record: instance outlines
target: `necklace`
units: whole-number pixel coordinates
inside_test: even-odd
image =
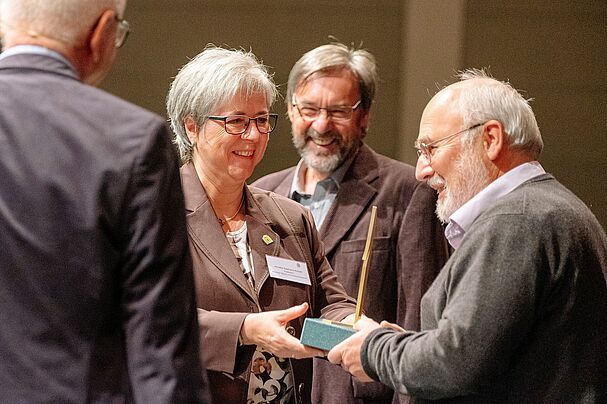
[[[239,206],[235,213],[231,216],[230,217],[218,218],[218,220],[221,226],[223,226],[227,224],[227,222],[228,222],[236,217],[241,210],[243,206],[244,202],[244,194],[239,205]]]

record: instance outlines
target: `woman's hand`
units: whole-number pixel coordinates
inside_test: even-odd
[[[293,330],[289,325],[290,321],[304,315],[308,309],[308,303],[303,304],[282,310],[254,313],[247,315],[243,323],[240,333],[242,343],[246,345],[255,345],[259,346],[264,350],[270,352],[279,357],[299,359],[318,356],[323,356],[326,354],[321,350],[305,346],[296,338],[289,333],[287,329]]]

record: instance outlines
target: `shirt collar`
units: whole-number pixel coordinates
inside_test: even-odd
[[[523,183],[534,177],[545,174],[545,171],[538,161],[532,161],[518,166],[509,171],[491,183],[453,213],[449,219],[449,223],[446,228],[445,235],[450,243],[454,248],[458,247],[465,233],[470,227],[476,218],[493,203],[498,199],[509,193]]]
[[[55,51],[45,47],[37,45],[16,45],[18,46],[11,47],[0,53],[0,60],[14,55],[27,54],[31,54],[42,55],[47,56],[60,61],[68,66],[75,73],[77,73],[75,68],[69,60],[59,53]]]
[[[303,185],[304,181],[304,177],[305,173],[308,168],[303,159],[301,159],[298,164],[296,168],[291,187],[290,192],[291,197],[297,192],[302,195],[306,193],[303,192],[304,188]],[[339,187],[344,178],[346,173],[350,167],[357,153],[353,153],[350,157],[343,162],[340,166],[329,175],[328,179],[331,179],[336,185],[339,189]]]

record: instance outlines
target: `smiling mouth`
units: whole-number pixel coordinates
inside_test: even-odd
[[[233,153],[239,156],[244,157],[249,157],[253,156],[254,152],[255,151],[234,151]]]
[[[333,143],[335,139],[331,137],[329,138],[310,138],[311,141],[315,144],[319,146],[327,146]]]

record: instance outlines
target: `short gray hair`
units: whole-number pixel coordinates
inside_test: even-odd
[[[185,130],[184,121],[187,117],[192,117],[200,129],[205,122],[208,115],[212,115],[216,109],[227,103],[239,93],[243,93],[247,96],[261,93],[265,94],[269,109],[278,95],[277,88],[263,63],[250,51],[231,49],[225,49],[208,44],[205,49],[181,68],[171,85],[167,97],[167,111],[181,158],[184,163],[192,159],[192,145]]]
[[[467,86],[459,94],[457,101],[458,108],[463,118],[463,126],[467,127],[493,119],[498,121],[503,125],[509,148],[521,151],[535,159],[539,157],[543,148],[543,140],[535,116],[529,103],[530,99],[526,99],[507,82],[503,82],[494,78],[482,69],[467,69],[458,74],[461,83],[470,80],[477,80],[473,85]],[[469,141],[475,134],[470,133],[461,138],[463,142]]]
[[[34,35],[38,35],[54,39],[70,45],[76,45],[81,42],[104,10],[111,9],[115,10],[119,13],[124,10],[126,0],[0,0],[0,27],[4,36],[14,32],[24,32]]]
[[[361,103],[361,107],[365,110],[369,110],[374,99],[378,80],[378,75],[375,57],[368,50],[350,48],[342,43],[336,42],[320,46],[309,51],[302,56],[294,65],[289,75],[286,102],[291,103],[295,92],[299,86],[306,82],[309,78],[317,73],[323,74],[343,69],[351,71],[358,80]]]

